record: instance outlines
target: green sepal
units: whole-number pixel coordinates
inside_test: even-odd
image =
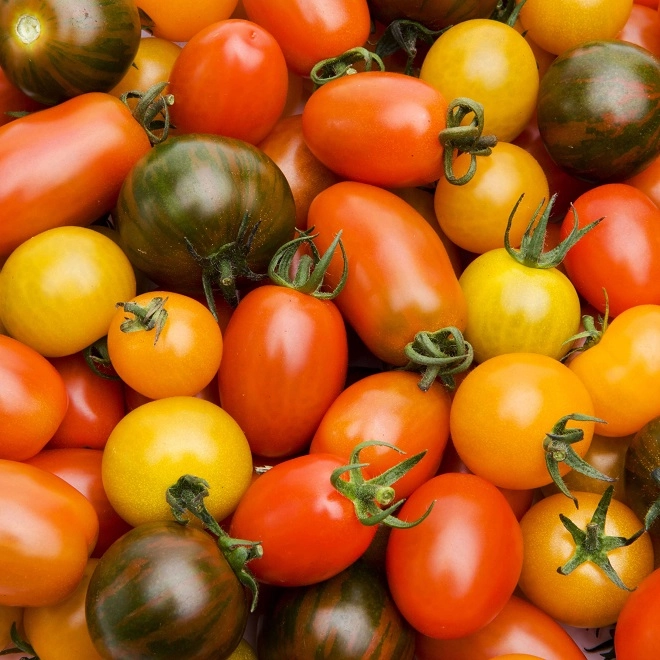
[[[444,386],[450,390],[456,389],[454,375],[467,370],[473,361],[473,346],[465,340],[459,329],[455,327],[448,327],[433,332],[423,331],[416,334],[413,341],[404,347],[404,353],[410,362],[402,368],[408,371],[422,371],[422,377],[418,384],[419,388],[423,391],[428,391],[435,379],[440,379]]]
[[[19,660],[39,660],[39,658],[31,645],[27,641],[22,639],[17,629],[16,622],[12,622],[10,630],[10,637],[14,647],[0,651],[0,656],[21,653],[26,653],[30,656],[24,656]]]
[[[380,71],[385,71],[385,66],[380,56],[363,47],[359,46],[348,50],[338,56],[322,60],[315,64],[310,72],[310,78],[314,84],[314,88],[317,89],[324,84],[347,75],[352,75],[358,73],[353,64],[360,62],[364,62],[365,71],[370,71],[375,63]]]
[[[605,302],[605,311],[603,315],[599,315],[596,321],[591,315],[582,315],[582,322],[585,331],[576,334],[564,341],[563,344],[572,343],[579,339],[584,339],[583,344],[570,350],[562,359],[564,361],[570,356],[576,353],[585,351],[598,343],[607,329],[609,317],[609,300],[607,292],[603,287]]]
[[[572,413],[561,418],[554,426],[544,439],[543,444],[546,466],[553,481],[562,493],[573,501],[576,507],[580,504],[567,487],[560,474],[559,467],[561,461],[577,472],[591,478],[612,482],[617,480],[602,473],[588,463],[575,452],[571,445],[582,440],[584,435],[583,430],[579,428],[566,429],[567,421],[590,421],[598,423],[606,423],[604,420],[579,413]]]
[[[492,20],[504,23],[512,27],[514,27],[524,4],[525,4],[526,0],[522,0],[518,2],[515,0],[499,0],[495,8],[489,17]]]
[[[170,94],[164,96],[162,92],[170,82],[164,81],[155,84],[145,91],[133,90],[126,92],[120,96],[120,100],[130,109],[127,99],[138,99],[137,103],[131,111],[133,116],[146,132],[151,144],[155,145],[165,141],[169,133],[170,125],[169,107],[174,104],[174,96]]]
[[[205,505],[204,500],[209,494],[209,485],[206,480],[192,475],[183,475],[178,481],[166,490],[166,500],[176,521],[183,525],[187,525],[190,520],[187,514],[191,514],[201,521],[206,528],[216,536],[217,545],[238,579],[242,584],[250,590],[252,597],[250,611],[254,612],[257,604],[259,591],[257,582],[246,566],[249,561],[263,556],[263,549],[260,542],[231,538],[221,527],[209,512]]]
[[[168,313],[165,307],[169,297],[154,296],[147,305],[141,305],[131,301],[127,302],[120,302],[115,305],[118,307],[123,307],[124,311],[133,314],[133,318],[127,318],[120,324],[120,330],[125,333],[140,332],[148,332],[155,329],[154,344],[155,346],[168,319]]]
[[[107,336],[103,336],[95,342],[83,350],[83,356],[88,366],[95,375],[108,380],[120,380],[113,367],[109,355],[107,344]]]
[[[365,480],[361,469],[370,465],[359,461],[359,455],[363,448],[376,445],[390,448],[400,453],[405,453],[400,448],[385,442],[372,440],[359,443],[352,452],[347,465],[335,469],[332,473],[330,479],[332,486],[341,494],[353,502],[356,515],[361,523],[368,526],[381,524],[398,528],[409,528],[417,525],[427,517],[432,509],[433,502],[421,517],[411,522],[406,522],[392,516],[404,502],[404,498],[389,506],[395,499],[396,495],[392,485],[418,464],[426,454],[426,450],[406,459],[369,480]],[[347,481],[341,478],[346,472],[349,477]],[[380,506],[388,506],[383,510]]]
[[[604,529],[607,512],[612,498],[614,487],[610,485],[604,492],[590,522],[586,525],[586,530],[582,530],[569,518],[563,514],[559,514],[560,520],[572,537],[576,545],[575,551],[569,560],[556,570],[563,575],[568,575],[579,566],[588,561],[598,566],[617,587],[629,591],[635,590],[625,585],[610,563],[608,553],[617,548],[629,546],[646,531],[643,527],[629,538],[623,537],[605,536]]]

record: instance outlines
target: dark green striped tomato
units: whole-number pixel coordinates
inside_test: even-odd
[[[564,52],[550,65],[540,84],[537,110],[539,130],[543,141],[552,159],[569,174],[594,182],[621,181],[644,169],[660,153],[660,112],[657,107],[660,96],[660,61],[643,48],[621,40],[603,40],[589,42]]]
[[[140,43],[141,28],[138,10],[133,0],[4,0],[0,5],[0,65],[14,84],[28,96],[44,104],[52,105],[86,92],[111,90],[122,78],[131,65]]]
[[[121,242],[131,262],[161,287],[184,292],[201,291],[203,282],[235,293],[235,281],[243,276],[254,278],[255,272],[264,274],[275,251],[294,236],[296,212],[292,192],[286,178],[274,161],[258,148],[241,140],[215,135],[191,134],[171,138],[155,147],[136,163],[126,179],[120,192],[115,215]]]
[[[196,528],[187,527],[173,521],[140,524],[117,540],[104,554],[91,577],[86,600],[86,617],[91,638],[102,657],[120,660],[139,658],[214,660],[228,656],[240,642],[246,627],[249,607],[244,589],[210,535]]]
[[[413,630],[400,614],[390,596],[383,575],[363,561],[359,560],[348,568],[329,580],[309,586],[280,589],[274,597],[271,608],[265,613],[258,639],[258,655],[261,660],[279,660],[283,658],[294,658],[298,660],[314,660],[320,657],[347,660],[412,660],[415,649]]]

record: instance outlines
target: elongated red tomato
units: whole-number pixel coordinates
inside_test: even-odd
[[[151,148],[149,138],[126,105],[109,94],[93,92],[81,95],[42,111],[22,117],[0,127],[0,256],[5,256],[27,239],[47,229],[65,225],[89,225],[114,206],[123,180],[135,162]]]
[[[407,364],[403,349],[420,331],[433,331],[452,326],[464,331],[466,323],[466,302],[446,250],[440,238],[422,216],[410,205],[393,193],[365,183],[346,181],[331,186],[318,194],[310,206],[307,225],[319,233],[315,243],[321,252],[325,252],[340,229],[349,265],[349,274],[344,288],[335,300],[342,314],[374,355],[393,366]],[[328,271],[326,280],[332,287],[338,282],[342,272],[343,263],[336,253]]]

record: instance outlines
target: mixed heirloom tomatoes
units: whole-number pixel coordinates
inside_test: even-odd
[[[48,660],[256,660],[578,660],[582,658],[649,660],[657,655],[660,596],[660,115],[660,23],[657,0],[426,0],[226,0],[177,3],[172,0],[3,0],[0,4],[0,656]]]

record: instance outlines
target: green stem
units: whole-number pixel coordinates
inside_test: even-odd
[[[163,95],[162,92],[169,83],[166,81],[155,84],[145,91],[139,91],[135,90],[124,93],[120,98],[123,103],[129,107],[128,99],[138,99],[138,102],[132,110],[133,117],[143,128],[147,134],[153,146],[167,140],[170,126],[169,108],[174,102],[174,96],[170,95]]]
[[[168,302],[168,297],[155,296],[145,305],[141,305],[132,301],[117,303],[116,307],[122,307],[124,311],[133,315],[132,319],[127,316],[120,326],[120,330],[125,333],[140,332],[148,332],[155,329],[154,341],[153,344],[156,345],[168,318],[168,313],[164,306]]]
[[[357,73],[354,65],[359,62],[364,62],[365,71],[371,71],[374,62],[380,71],[385,71],[385,66],[381,58],[376,54],[363,47],[356,47],[346,51],[338,56],[321,60],[311,69],[310,78],[314,84],[315,89],[329,82],[345,76]]]

